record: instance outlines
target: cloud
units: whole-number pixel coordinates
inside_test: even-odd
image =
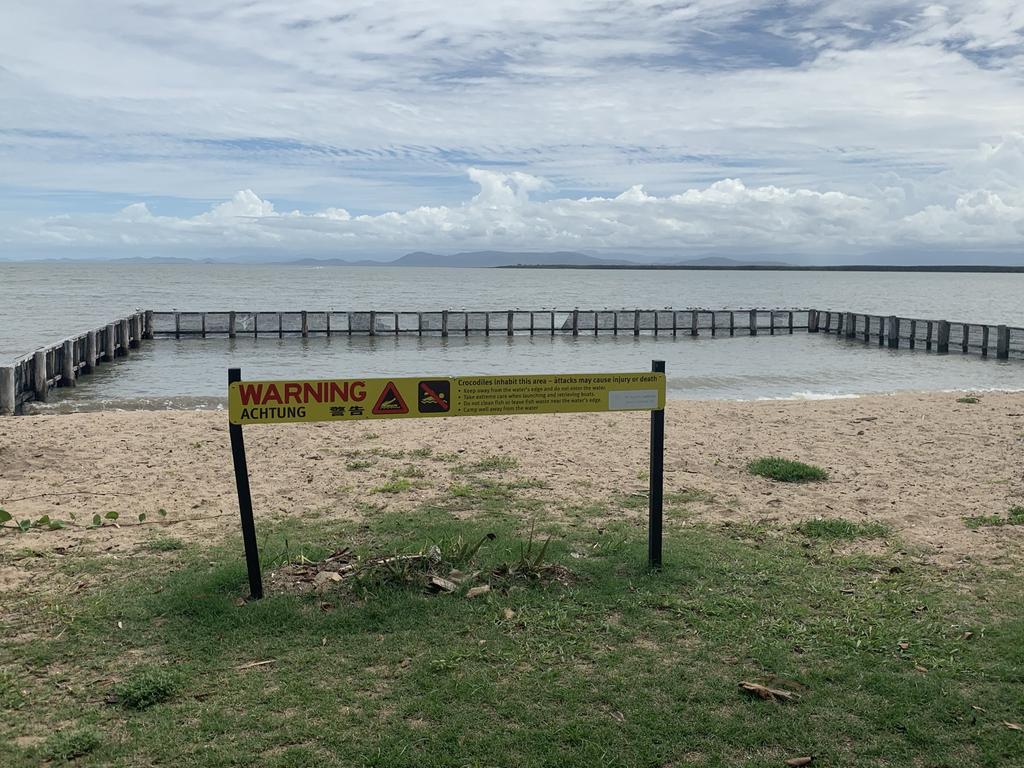
[[[623,229],[593,218],[598,204],[577,205],[582,198],[609,199],[638,184],[659,201],[689,194],[732,195],[743,226],[759,232],[771,210],[786,238],[814,227],[800,212],[818,206],[826,233],[851,229],[835,219],[837,202],[812,196],[840,193],[874,210],[869,220],[893,222],[936,206],[958,218],[956,199],[973,191],[958,178],[983,142],[995,146],[1024,123],[1024,8],[1018,0],[800,0],[767,4],[758,0],[516,0],[402,0],[332,3],[321,0],[209,0],[200,5],[149,0],[53,0],[6,9],[0,31],[0,225],[31,231],[40,214],[109,214],[136,200],[164,212],[172,202],[186,234],[245,209],[264,223],[230,225],[238,237],[284,237],[286,215],[270,223],[260,199],[235,199],[236,190],[256,189],[283,210],[298,207],[326,231],[335,226],[345,241],[369,226],[358,215],[426,221],[443,209],[442,230],[475,240],[519,230],[539,240],[610,237]],[[672,204],[647,202],[645,210],[664,206],[677,236],[722,228],[709,213],[679,222]],[[981,169],[993,192],[1013,210],[1018,204],[993,169]],[[533,223],[503,212],[512,204],[540,208]],[[708,191],[725,178],[742,179],[745,192]],[[466,167],[502,174],[502,181],[466,175]],[[894,212],[898,189],[905,207]]]
[[[945,250],[1019,249],[1024,243],[1024,176],[1012,172],[1024,163],[1024,135],[1016,134],[999,143],[982,147],[955,171],[935,177],[935,192],[890,186],[865,195],[768,185],[750,186],[735,177],[659,197],[637,184],[614,196],[531,198],[531,193],[552,189],[547,181],[525,173],[469,168],[466,175],[479,186],[479,193],[460,205],[421,207],[372,215],[353,215],[345,208],[282,212],[251,190],[238,191],[230,200],[192,217],[157,216],[139,202],[111,215],[52,216],[0,234],[7,243],[46,243],[66,247],[128,244],[149,250],[202,248],[204,253],[244,246],[287,248],[296,252],[342,255],[350,251],[388,251],[417,248],[448,250],[488,248],[551,250],[568,248],[595,251],[796,253],[814,257],[899,250],[938,244]],[[944,203],[915,204],[915,199],[944,197]]]

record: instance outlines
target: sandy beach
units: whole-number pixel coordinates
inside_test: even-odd
[[[978,404],[957,403],[957,395],[931,393],[814,401],[671,401],[667,409],[666,492],[701,491],[710,500],[691,502],[668,525],[747,523],[783,526],[818,517],[883,522],[916,554],[942,564],[1017,562],[1024,543],[1024,527],[967,528],[964,517],[1005,514],[1009,507],[1024,503],[1024,395],[985,393]],[[605,502],[604,516],[644,519],[645,507],[627,500],[647,491],[648,414],[626,413],[265,426],[247,428],[246,437],[257,522],[307,514],[349,519],[427,504],[464,479],[459,469],[492,456],[514,457],[516,466],[499,474],[503,482],[528,481],[530,496],[544,502],[540,516],[561,517],[580,507]],[[0,505],[17,519],[49,517],[75,522],[62,530],[0,533],[0,553],[30,546],[41,551],[80,547],[117,554],[166,531],[181,539],[215,541],[238,533],[237,510],[225,412],[106,412],[0,419]],[[746,473],[746,462],[765,454],[803,460],[828,469],[829,483],[785,486]],[[410,488],[399,493],[380,493],[380,487],[413,465],[420,468]],[[117,511],[119,526],[87,527],[93,515]],[[0,588],[21,581],[16,568],[5,566]]]

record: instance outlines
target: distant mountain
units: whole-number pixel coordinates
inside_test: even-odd
[[[392,266],[431,267],[493,267],[523,265],[570,265],[577,266],[600,265],[629,265],[629,261],[617,259],[603,259],[576,252],[521,252],[477,251],[459,253],[448,255],[440,255],[427,252],[413,252],[387,263]]]

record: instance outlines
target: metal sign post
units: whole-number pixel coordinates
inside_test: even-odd
[[[648,563],[651,568],[660,568],[662,564],[662,533],[663,511],[664,469],[664,409],[651,410],[649,488],[649,516]],[[652,363],[652,372],[665,374],[665,361],[655,359]]]
[[[248,471],[242,428],[241,424],[229,423],[229,429],[240,515],[251,599],[256,600],[263,598],[262,579],[253,513]],[[241,380],[240,368],[229,368],[228,373],[228,386]]]

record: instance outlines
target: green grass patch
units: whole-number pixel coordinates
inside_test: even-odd
[[[457,471],[461,473],[471,473],[494,472],[506,471],[518,467],[518,461],[516,458],[507,456],[489,456],[478,461],[458,468]]]
[[[980,398],[973,396],[965,396],[957,398],[956,402],[964,404],[975,404],[980,403]]]
[[[345,468],[350,471],[360,471],[372,467],[375,462],[367,459],[356,459],[345,462]]]
[[[979,516],[975,516],[964,518],[965,525],[969,528],[974,529],[982,527],[997,527],[1009,525],[1024,525],[1024,506],[1015,506],[1010,508],[1005,516],[999,515]]]
[[[51,735],[44,743],[41,750],[42,757],[47,760],[61,762],[70,761],[88,755],[102,743],[103,739],[101,732],[95,728],[72,728],[59,731]]]
[[[433,453],[433,449],[428,446],[411,450],[409,453],[410,456],[416,458],[429,458]]]
[[[186,548],[185,542],[178,538],[166,536],[161,536],[146,542],[145,548],[152,552],[166,552],[182,550]]]
[[[669,492],[664,494],[664,501],[669,504],[709,503],[715,502],[715,496],[709,492],[695,489],[683,489],[679,491]]]
[[[656,573],[646,569],[646,529],[628,522],[571,526],[534,535],[522,518],[494,512],[459,521],[441,507],[372,515],[365,524],[287,520],[277,530],[260,530],[265,564],[284,548],[315,560],[346,546],[361,558],[438,549],[440,560],[492,586],[484,595],[429,594],[418,578],[380,578],[354,597],[344,583],[305,593],[285,592],[268,575],[266,600],[245,604],[246,575],[237,535],[223,548],[190,546],[170,575],[145,554],[116,560],[60,558],[68,577],[99,562],[103,568],[82,592],[12,595],[0,616],[0,659],[21,704],[0,717],[0,764],[17,768],[72,758],[81,766],[193,765],[232,766],[554,766],[781,765],[792,756],[815,755],[814,766],[1001,767],[1020,763],[1021,735],[1002,724],[1019,721],[1024,619],[1015,572],[970,566],[946,571],[898,553],[848,556],[808,544],[804,536],[780,528],[760,537],[698,526],[666,531],[664,568]],[[16,737],[54,733],[71,728],[96,730],[76,759],[49,744],[26,745]],[[564,568],[571,578],[495,577],[492,573],[538,559]],[[793,691],[800,699],[787,705],[748,697],[738,689],[741,680]],[[156,656],[167,666],[136,666],[135,659]]]
[[[413,485],[408,479],[399,477],[393,479],[386,483],[374,489],[374,493],[395,494],[402,493],[412,489]]]
[[[141,710],[170,699],[174,694],[179,684],[177,675],[166,667],[144,666],[132,671],[114,690],[117,702],[122,706],[130,709]]]
[[[879,522],[857,522],[837,518],[835,519],[818,519],[806,521],[800,524],[795,528],[806,537],[834,540],[848,540],[882,538],[886,537],[890,532],[889,527]]]
[[[747,467],[748,472],[780,482],[798,483],[824,481],[828,479],[828,473],[822,468],[797,461],[774,457],[763,457],[750,462]]]

